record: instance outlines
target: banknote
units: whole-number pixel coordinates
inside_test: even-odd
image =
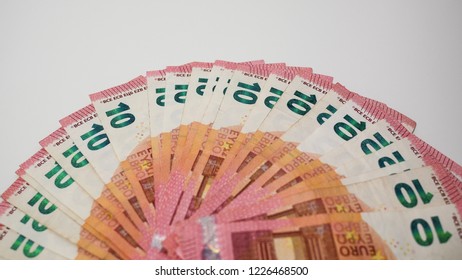
[[[153,175],[154,191],[158,194],[155,198],[155,206],[160,204],[159,198],[163,196],[161,186],[165,185],[168,179],[168,172],[162,170],[167,166],[164,166],[161,157],[161,141],[160,136],[162,131],[163,115],[165,104],[165,70],[158,70],[154,71],[149,71],[146,73],[147,85],[148,103],[150,119],[151,146],[152,152]]]
[[[250,219],[276,219],[306,215],[341,213],[357,213],[375,211],[383,211],[404,210],[415,207],[430,207],[448,204],[458,204],[462,199],[462,182],[454,176],[440,164],[435,161],[433,164],[423,167],[359,183],[333,186],[325,185],[312,185],[308,186],[302,183],[281,191],[270,197],[256,201],[251,204],[225,209],[216,214],[217,221],[226,222]]]
[[[205,259],[280,260],[301,259],[324,260],[338,260],[347,259],[351,260],[366,259],[374,260],[397,259],[460,259],[462,255],[462,245],[460,233],[461,227],[461,204],[451,204],[442,206],[402,211],[370,212],[358,214],[321,214],[308,217],[299,217],[281,220],[263,221],[253,221],[230,223],[215,223],[214,217],[207,217],[200,220],[194,225],[190,225],[191,231],[199,234],[190,235],[184,234],[179,237],[181,246],[180,255],[186,259]]]
[[[161,158],[166,172],[165,177],[168,177],[170,173],[172,165],[172,161],[174,154],[175,146],[179,133],[178,128],[181,120],[183,109],[187,99],[187,95],[192,69],[194,65],[190,63],[182,66],[170,66],[165,69],[165,103],[163,121],[161,124],[162,131],[160,136],[162,145],[161,148]]]
[[[64,118],[60,122],[63,127],[70,136],[72,140],[89,162],[104,183],[106,189],[110,191],[122,205],[133,223],[140,229],[147,227],[147,221],[134,190],[128,180],[113,149],[111,147],[109,138],[104,129],[93,106],[89,105]]]
[[[148,222],[153,223],[155,215],[155,195],[154,191],[151,144],[150,129],[150,120],[146,80],[145,76],[140,76],[124,84],[89,95],[93,105],[97,113],[105,132],[108,136],[112,147],[124,172],[126,177],[130,183],[135,194],[138,202]]]
[[[174,127],[178,127],[177,140],[176,140],[173,148],[172,170],[175,170],[183,154],[190,128],[193,122],[200,120],[205,109],[212,94],[206,94],[206,88],[209,78],[212,73],[213,63],[198,63],[191,66],[191,74],[189,78],[187,91],[185,99],[182,99],[184,106],[181,116],[181,122]]]

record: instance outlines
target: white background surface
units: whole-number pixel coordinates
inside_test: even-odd
[[[462,164],[461,130],[462,72],[462,1],[341,1],[212,1],[42,1],[0,0],[0,191],[6,189],[14,180],[16,167],[39,149],[38,142],[58,127],[58,120],[89,103],[88,94],[125,82],[146,71],[193,61],[211,61],[218,59],[237,61],[263,59],[269,62],[285,62],[291,65],[310,66],[320,73],[331,75],[351,90],[386,103],[417,121],[417,135],[456,161]]]

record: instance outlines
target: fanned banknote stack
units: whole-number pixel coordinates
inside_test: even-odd
[[[413,134],[416,124],[412,119],[380,102],[352,92],[329,76],[313,73],[312,68],[287,66],[283,63],[268,63],[259,60],[240,63],[217,61],[213,63],[195,62],[149,72],[125,83],[90,95],[91,104],[59,120],[60,127],[39,143],[43,147],[23,163],[17,171],[18,178],[2,195],[0,210],[0,257],[4,259],[462,259],[462,167]]]

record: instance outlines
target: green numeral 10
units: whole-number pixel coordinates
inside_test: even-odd
[[[183,85],[175,85],[175,87],[174,87],[176,91],[180,91],[174,94],[174,100],[178,103],[184,104],[186,102],[186,98],[188,86],[187,84]]]
[[[35,196],[28,201],[28,205],[32,206],[32,207],[36,204],[41,200],[40,205],[39,203],[38,209],[40,213],[46,215],[51,213],[53,212],[58,208],[53,204],[49,205],[50,203],[47,199],[42,196],[42,194],[38,193]]]
[[[113,116],[115,117],[111,119],[110,123],[113,128],[122,128],[131,124],[135,121],[135,117],[133,114],[129,113],[122,113],[129,110],[131,108],[126,104],[120,101],[117,108],[107,111],[106,114],[107,117],[111,117]]]
[[[423,219],[419,218],[411,221],[411,231],[415,241],[422,246],[430,246],[434,240],[434,236],[433,231],[429,223]],[[444,230],[440,220],[438,216],[432,216],[431,219],[434,230],[435,229],[438,240],[442,244],[446,243],[451,238],[452,234],[449,232]]]
[[[251,105],[256,103],[258,97],[254,92],[260,93],[261,89],[258,83],[255,83],[251,85],[245,83],[239,82],[237,86],[238,87],[246,89],[244,90],[238,90],[234,92],[233,96],[235,100],[243,104],[247,104]]]
[[[33,245],[34,247],[35,242],[31,240],[27,240],[27,241],[24,246],[23,250],[23,254],[27,257],[29,258],[33,258],[39,255],[44,249],[45,248],[39,245],[34,249],[36,250],[32,250]],[[25,236],[21,235],[19,235],[19,236],[10,248],[16,252],[19,248],[24,242],[26,238]]]
[[[74,179],[70,177],[66,171],[61,169],[63,168],[56,162],[55,161],[56,166],[51,170],[47,173],[45,175],[46,178],[50,179],[56,175],[59,171],[59,173],[57,176],[54,181],[54,184],[57,188],[62,189],[69,187],[74,181]]]
[[[311,106],[307,103],[310,103],[314,105],[318,102],[315,95],[307,95],[299,91],[295,91],[294,96],[295,96],[301,99],[291,98],[287,103],[287,107],[293,112],[297,114],[302,116],[309,112],[311,110]]]
[[[89,162],[83,155],[79,150],[77,146],[75,145],[73,145],[73,146],[66,150],[63,154],[64,157],[67,158],[73,155],[71,159],[71,163],[74,168],[78,168],[86,166]]]
[[[91,150],[93,151],[98,150],[106,146],[110,143],[108,136],[104,133],[101,133],[104,129],[102,125],[97,124],[93,124],[92,126],[92,130],[80,136],[80,138],[84,141],[90,138],[89,142],[87,143],[87,147]]]
[[[424,190],[420,182],[416,179],[417,180],[412,180],[412,182],[414,189],[406,183],[399,183],[395,186],[394,190],[397,198],[402,205],[407,208],[411,208],[415,207],[418,203],[416,192],[424,204],[429,204],[433,197],[433,194]],[[407,193],[407,196],[403,195]]]
[[[353,138],[359,133],[355,130],[364,131],[366,128],[366,123],[362,121],[359,122],[354,119],[349,115],[345,115],[344,118],[347,122],[339,122],[334,125],[334,130],[337,135],[343,139],[347,141]]]

